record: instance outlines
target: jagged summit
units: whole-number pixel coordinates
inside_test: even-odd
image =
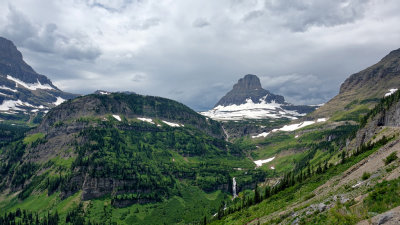
[[[260,80],[256,75],[248,74],[244,76],[244,78],[239,79],[238,82],[233,87],[234,90],[253,90],[262,89],[261,82],[260,84]]]
[[[225,96],[220,99],[213,109],[202,113],[204,115],[217,120],[231,120],[254,119],[277,118],[283,118],[296,119],[314,110],[317,107],[309,106],[296,106],[286,102],[283,96],[274,94],[269,91],[262,88],[259,78],[255,75],[247,74],[234,85],[232,90],[228,92]]]
[[[46,112],[51,108],[62,103],[64,100],[76,97],[77,95],[64,92],[59,89],[45,76],[37,73],[24,61],[21,53],[13,43],[13,42],[0,36],[0,112],[5,114],[0,115],[0,119],[13,119],[10,115],[16,114],[35,115],[39,112]]]
[[[250,98],[254,103],[259,103],[261,99],[265,98],[264,100],[268,103],[275,102],[281,104],[283,104],[285,101],[283,96],[273,94],[267,90],[263,89],[261,85],[260,80],[256,75],[248,74],[243,77],[244,78],[239,79],[237,83],[232,87],[234,88],[218,101],[215,107],[220,106],[224,106],[245,104]]]

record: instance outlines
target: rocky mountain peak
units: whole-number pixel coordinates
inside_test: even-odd
[[[224,96],[219,101],[214,107],[221,105],[221,106],[238,105],[245,104],[250,98],[254,103],[258,103],[262,101],[269,103],[273,101],[280,104],[286,103],[283,96],[273,94],[267,90],[263,89],[261,85],[260,80],[256,75],[249,74],[242,77],[244,78],[239,79],[237,83],[233,87],[233,89]]]
[[[253,90],[262,89],[261,82],[260,84],[260,80],[256,75],[248,74],[243,77],[244,78],[239,79],[238,83],[236,83],[233,87],[234,90]]]
[[[13,42],[5,38],[0,37],[0,74],[5,76],[9,75],[22,81],[28,83],[37,83],[38,81],[42,84],[49,84],[52,88],[57,89],[47,77],[43,75],[37,73],[24,61],[21,53],[13,43]]]

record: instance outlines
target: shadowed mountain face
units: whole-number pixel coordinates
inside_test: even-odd
[[[377,63],[359,72],[352,75],[344,81],[340,88],[339,94],[317,110],[311,115],[316,118],[321,117],[330,117],[334,115],[332,113],[343,110],[351,110],[351,106],[357,103],[365,104],[371,106],[380,101],[378,100],[390,92],[400,88],[400,48],[391,52]]]
[[[255,104],[265,97],[266,103],[270,103],[274,101],[277,103],[282,104],[285,102],[284,97],[279,95],[275,95],[268,91],[262,88],[259,78],[255,75],[248,74],[244,76],[244,78],[239,79],[238,83],[234,85],[232,90],[225,95],[224,97],[219,100],[215,107],[220,105],[225,106],[236,104],[235,105],[245,104],[247,99],[251,99]]]
[[[24,61],[21,53],[11,41],[4,38],[0,37],[0,111],[9,115],[21,114],[30,115],[36,114],[39,112],[44,112],[68,99],[75,98],[77,95],[64,92],[59,89],[45,76],[37,73]],[[2,119],[9,119],[10,116],[4,116],[3,114]]]

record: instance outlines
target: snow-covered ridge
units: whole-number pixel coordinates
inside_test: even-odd
[[[52,87],[48,84],[41,84],[39,80],[37,80],[37,83],[26,83],[20,80],[9,75],[7,75],[7,79],[14,81],[16,83],[16,87],[18,87],[18,85],[20,85],[30,90],[43,89],[55,89]]]
[[[295,111],[287,110],[283,110],[282,105],[273,101],[269,103],[266,102],[266,96],[263,96],[258,103],[254,103],[250,98],[246,99],[246,103],[239,105],[233,104],[228,106],[224,106],[220,105],[208,111],[199,113],[216,120],[232,120],[253,119],[276,118],[282,118],[297,119],[297,117],[303,116],[306,114],[301,114]]]
[[[397,91],[399,89],[396,88],[392,88],[394,89],[389,89],[389,93],[388,91],[384,96],[387,97],[391,95]]]

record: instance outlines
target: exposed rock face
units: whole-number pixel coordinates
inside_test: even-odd
[[[68,99],[76,97],[76,95],[60,91],[46,76],[37,73],[24,61],[21,53],[11,41],[4,38],[0,37],[0,112],[3,112],[15,114],[21,113],[30,114],[35,114],[39,112],[44,112]],[[2,117],[2,119],[8,119],[3,117]]]
[[[385,85],[383,83],[397,77],[398,80],[400,73],[400,48],[391,52],[386,56],[382,60],[376,64],[364,70],[352,75],[341,85],[340,89],[340,93],[348,92],[357,89],[364,87],[372,87],[376,86]],[[395,85],[397,88],[396,84],[387,83],[386,85]],[[391,86],[387,86],[386,89],[391,88]]]
[[[267,90],[263,89],[260,82],[260,79],[255,75],[248,74],[244,76],[244,78],[239,79],[238,83],[234,85],[232,90],[226,94],[223,98],[221,98],[215,106],[226,106],[234,104],[236,105],[245,104],[247,99],[251,99],[254,103],[258,103],[261,99],[265,97],[265,101],[268,103],[274,101],[277,103],[282,104],[285,102],[284,97],[279,95],[275,95],[271,93]]]
[[[36,83],[38,80],[42,84],[47,84],[54,88],[54,89],[58,90],[58,88],[54,86],[51,82],[46,76],[38,74],[24,61],[21,52],[18,51],[16,47],[11,41],[4,38],[0,36],[0,74],[7,75],[11,75],[16,78],[27,83]]]

